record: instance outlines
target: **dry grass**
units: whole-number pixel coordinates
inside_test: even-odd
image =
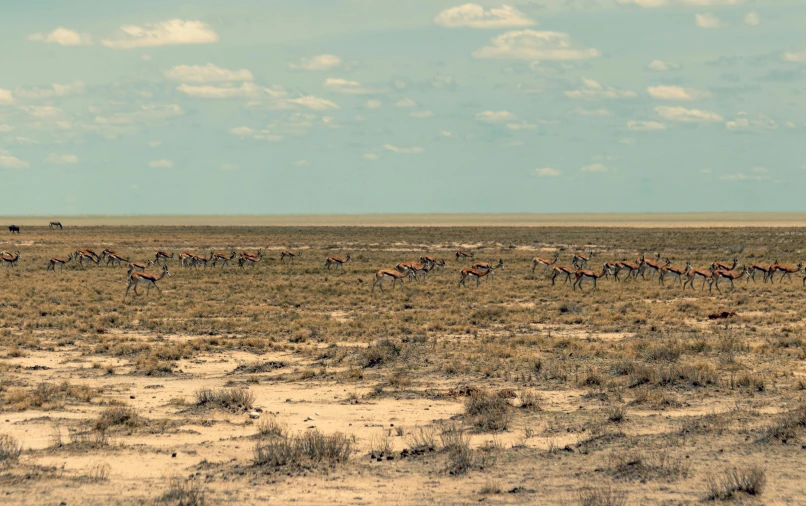
[[[353,443],[352,439],[340,433],[327,435],[315,430],[311,430],[295,435],[275,437],[257,443],[254,452],[254,465],[265,469],[286,468],[300,468],[314,466],[321,464],[330,466],[347,461],[352,453]]]
[[[7,434],[0,434],[0,465],[6,466],[14,464],[18,461],[22,451],[22,445],[14,438]]]
[[[196,406],[208,408],[218,408],[233,411],[245,411],[252,408],[254,400],[254,394],[247,389],[243,388],[225,388],[221,389],[203,388],[196,392],[195,396],[196,402]]]
[[[726,469],[721,475],[714,475],[712,474],[707,477],[707,491],[705,499],[711,501],[732,499],[739,494],[746,494],[752,496],[760,496],[763,492],[766,485],[766,473],[763,468],[756,466]]]

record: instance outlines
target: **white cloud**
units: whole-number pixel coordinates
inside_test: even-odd
[[[642,7],[652,8],[657,7],[673,6],[677,5],[684,6],[697,6],[701,7],[723,5],[738,5],[743,4],[746,0],[618,0],[619,4],[627,5],[632,4]]]
[[[236,127],[231,129],[230,132],[231,133],[235,135],[243,137],[250,136],[253,134],[253,130],[251,128],[244,126],[240,126],[242,127]]]
[[[179,81],[187,83],[208,83],[238,81],[253,81],[253,74],[248,69],[230,70],[221,68],[211,63],[204,65],[182,65],[176,66],[165,72],[165,77],[171,80]]]
[[[710,92],[694,89],[675,86],[659,85],[660,86],[648,87],[647,91],[652,98],[660,100],[666,100],[689,101],[710,97]]]
[[[220,165],[220,169],[226,171],[234,171],[240,169],[239,165],[230,163],[227,163]]]
[[[537,128],[536,124],[529,123],[525,121],[518,123],[509,123],[505,126],[510,130],[516,131],[523,130],[532,130]]]
[[[433,112],[429,110],[424,110],[426,111],[418,111],[412,112],[408,115],[415,118],[423,119],[428,118],[435,116]]]
[[[363,156],[364,159],[369,160],[376,160],[379,158],[378,155],[371,153],[365,153]]]
[[[32,105],[23,107],[23,109],[30,115],[34,117],[43,118],[51,118],[60,115],[62,111],[58,108],[53,106],[48,105],[44,106],[36,106]]]
[[[584,172],[593,173],[603,173],[608,171],[608,168],[602,164],[598,163],[594,163],[589,165],[583,166],[580,170]]]
[[[48,34],[40,33],[35,33],[28,36],[28,40],[35,41],[41,41],[47,43],[54,43],[66,46],[91,45],[93,41],[91,36],[88,34],[81,34],[75,31],[61,27],[59,27]]]
[[[701,14],[696,14],[695,18],[697,26],[708,29],[717,28],[723,25],[722,21],[713,13],[703,13]]]
[[[474,57],[484,59],[550,60],[580,60],[598,57],[602,54],[596,48],[574,48],[567,33],[544,31],[523,30],[521,31],[510,31],[491,39],[490,44],[473,52]]]
[[[57,155],[55,154],[50,154],[44,161],[49,164],[59,165],[74,164],[78,163],[78,158],[76,155],[68,154]]]
[[[0,133],[7,133],[13,130],[14,130],[15,127],[5,124],[0,124]]]
[[[488,110],[476,114],[476,119],[482,121],[486,122],[495,123],[512,121],[518,118],[511,112],[504,110],[498,111],[494,111]]]
[[[288,66],[292,69],[298,70],[319,71],[325,71],[334,69],[342,65],[342,60],[338,56],[331,54],[320,54],[309,59],[303,58],[301,59],[300,63],[293,63]]]
[[[339,109],[340,107],[334,102],[321,98],[313,96],[304,96],[294,99],[289,99],[287,102],[303,106],[312,110],[316,110]]]
[[[655,59],[648,64],[647,68],[654,71],[663,72],[671,70],[678,69],[680,65]]]
[[[756,12],[748,12],[744,17],[744,21],[746,25],[753,26],[758,26],[761,22],[760,15]]]
[[[389,91],[388,89],[376,89],[363,87],[359,82],[346,80],[341,78],[327,78],[324,83],[324,87],[336,93],[358,95],[374,94],[385,93]]]
[[[149,167],[154,168],[172,168],[174,165],[173,161],[165,159],[159,159],[161,160],[150,161],[148,164]]]
[[[39,89],[41,88],[20,89],[15,90],[14,96],[25,99],[43,99],[73,95],[83,94],[86,90],[85,84],[79,80],[74,82],[65,84],[54,83],[51,88]]]
[[[244,82],[240,87],[226,86],[200,85],[194,85],[182,84],[177,87],[177,90],[189,96],[200,98],[222,99],[227,98],[256,98],[265,95],[267,90],[250,82]]]
[[[409,98],[405,98],[400,100],[395,103],[396,107],[403,108],[409,108],[416,107],[417,103],[413,100]]]
[[[757,181],[768,180],[770,179],[769,172],[765,167],[755,167],[750,169],[749,173],[739,173],[726,175],[720,177],[721,180],[730,181]]]
[[[791,52],[787,51],[782,54],[782,60],[788,62],[797,63],[801,63],[806,62],[806,51],[798,52]],[[0,103],[2,103],[2,90],[0,90]]]
[[[130,112],[120,112],[107,116],[95,116],[95,122],[105,128],[109,125],[136,125],[140,124],[149,125],[158,124],[170,119],[184,114],[183,108],[176,104],[147,104],[140,106],[137,110]],[[91,109],[91,112],[100,112],[96,109]]]
[[[566,96],[573,99],[609,99],[632,98],[637,97],[636,93],[630,90],[619,90],[612,87],[605,87],[596,81],[591,79],[583,78],[583,88],[576,90],[569,90],[564,92]]]
[[[206,24],[200,21],[187,21],[179,19],[174,19],[168,21],[150,24],[146,24],[142,26],[128,25],[120,27],[124,37],[116,40],[103,40],[102,45],[116,49],[129,49],[143,47],[149,47],[186,44],[199,44],[219,42],[219,35]]]
[[[611,114],[610,111],[605,108],[591,109],[578,108],[574,112],[579,115],[584,116],[608,116]]]
[[[2,89],[0,89],[0,105],[7,105],[12,104],[14,103],[14,99],[10,90]]]
[[[297,166],[309,166],[310,164],[311,163],[307,160],[299,160],[295,162],[296,167]]]
[[[20,169],[29,167],[29,163],[18,158],[10,155],[7,151],[0,149],[0,167],[12,169]]]
[[[561,171],[554,168],[545,167],[547,168],[540,168],[536,169],[538,176],[545,177],[556,177],[561,175]]]
[[[394,146],[394,145],[387,144],[382,147],[387,150],[395,153],[402,154],[418,154],[424,152],[424,148],[420,147],[403,148]]]
[[[657,131],[666,129],[666,125],[660,122],[654,121],[629,121],[627,124],[628,128],[633,131]]]
[[[150,147],[155,148],[161,145],[162,143],[162,141],[152,141],[148,142],[148,144]]]
[[[375,109],[380,108],[382,104],[379,100],[368,100],[366,103],[366,108],[371,109]]]
[[[482,29],[494,29],[531,26],[538,24],[516,9],[507,5],[503,5],[499,8],[492,8],[485,10],[483,6],[471,3],[447,9],[439,13],[434,20],[437,25],[449,28],[468,27]]]
[[[717,113],[695,109],[689,109],[682,107],[660,106],[654,109],[661,117],[673,121],[695,123],[722,122],[723,118]]]
[[[283,140],[285,136],[272,133],[268,130],[261,130],[261,132],[254,135],[254,138],[260,140],[265,140],[271,142],[278,142]]]
[[[726,122],[726,127],[729,131],[742,132],[766,132],[778,129],[777,123],[770,117],[763,115],[750,116],[743,112],[740,112],[734,120]]]
[[[453,133],[452,132],[443,130],[443,131],[440,132],[440,136],[445,137],[452,137],[453,135]]]

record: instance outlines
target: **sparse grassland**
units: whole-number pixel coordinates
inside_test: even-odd
[[[4,503],[122,503],[209,504],[220,503],[414,503],[675,504],[714,501],[796,503],[803,497],[806,480],[806,293],[801,274],[788,281],[737,280],[735,290],[682,289],[679,283],[655,279],[599,280],[598,290],[581,292],[531,266],[531,258],[559,256],[559,265],[570,265],[573,253],[595,252],[587,267],[599,272],[604,262],[660,256],[676,265],[706,268],[714,261],[796,265],[806,257],[806,230],[793,228],[645,229],[548,228],[172,227],[75,227],[62,230],[26,227],[23,234],[1,238],[0,249],[21,252],[17,267],[0,267],[0,477]],[[63,271],[47,271],[48,260],[82,249],[112,250],[133,262],[153,259],[157,250],[201,255],[262,250],[265,257],[253,267],[182,268],[176,259],[167,261],[171,275],[158,282],[162,292],[125,298],[126,267],[67,264]],[[405,282],[403,290],[370,292],[375,272],[427,254],[448,262],[425,280]],[[494,278],[460,289],[458,270],[471,264],[454,260],[457,248],[475,252],[475,261],[505,262]],[[338,271],[323,268],[325,257],[351,254],[351,261]],[[303,252],[292,262],[278,261],[282,249]],[[736,312],[726,319],[708,316]]]

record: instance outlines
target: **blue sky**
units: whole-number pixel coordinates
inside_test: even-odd
[[[806,28],[806,2],[783,0],[514,0],[466,4],[442,0],[134,1],[9,1],[0,18],[0,175],[3,187],[0,214],[298,214],[313,213],[806,211]]]

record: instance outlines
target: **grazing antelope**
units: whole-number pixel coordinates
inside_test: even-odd
[[[102,260],[106,257],[111,256],[109,255],[114,255],[116,252],[110,249],[104,249],[101,254],[99,258],[101,260]]]
[[[660,260],[661,256],[659,252],[655,260],[646,260],[643,254],[640,260],[639,271],[641,274],[643,279],[646,279],[646,271],[649,270],[652,272],[650,279],[654,279],[655,274],[659,274],[661,269]],[[667,259],[667,265],[671,264]]]
[[[212,251],[210,258],[203,257],[196,255],[193,256],[191,260],[191,266],[196,267],[201,264],[206,269],[208,263],[212,261],[214,257],[214,255]]]
[[[138,284],[144,283],[147,287],[147,296],[150,291],[150,287],[154,286],[160,294],[162,292],[156,283],[166,276],[171,277],[167,266],[163,266],[161,275],[158,277],[153,274],[145,272],[134,272],[130,274],[129,281],[124,298],[128,295],[130,288],[134,286],[135,295],[140,295],[137,291]]]
[[[49,228],[54,228],[58,227],[60,230],[63,229],[62,224],[58,221],[51,221],[49,224]]]
[[[92,255],[88,250],[80,250],[75,253],[75,255],[78,259],[80,265],[84,266],[83,265],[84,259],[90,262],[94,262],[98,266],[100,259],[96,255]]]
[[[712,290],[712,284],[714,279],[713,274],[710,270],[690,269],[686,275],[686,279],[683,284],[683,288],[685,289],[686,285],[690,285],[693,291],[694,288],[693,283],[697,278],[701,278],[702,282],[701,289],[703,289],[706,282],[706,280],[709,284],[709,292],[713,291]]]
[[[129,258],[125,258],[113,252],[108,254],[107,259],[106,265],[109,266],[110,264],[114,265],[121,266],[122,262],[125,263],[129,263]]]
[[[0,259],[5,262],[7,267],[15,267],[18,260],[19,260],[20,256],[19,252],[17,251],[14,256],[8,255],[10,256],[1,256]]]
[[[564,284],[570,281],[572,275],[574,275],[575,271],[572,267],[564,266],[557,266],[555,265],[552,269],[552,286],[554,286],[556,278],[563,275],[565,276]]]
[[[581,284],[583,280],[588,279],[593,280],[593,286],[592,290],[595,290],[597,287],[597,280],[602,277],[606,276],[609,270],[606,264],[603,265],[603,270],[600,274],[590,270],[578,270],[574,273],[575,279],[573,286],[575,291],[578,286],[581,291],[584,291]]]
[[[383,282],[387,280],[392,280],[392,291],[399,280],[402,288],[403,286],[403,278],[408,277],[410,281],[415,276],[414,272],[409,268],[405,268],[405,272],[399,272],[395,270],[384,269],[380,270],[376,273],[375,280],[372,287],[372,292],[374,293],[375,286],[378,285],[383,292]]]
[[[432,263],[417,263],[408,267],[413,273],[415,279],[419,279],[418,276],[422,275],[423,279],[427,281],[427,276],[430,272],[438,267],[444,267],[445,265],[444,259],[443,261]]]
[[[494,266],[487,262],[478,262],[474,263],[471,267],[478,270],[486,270],[490,271],[489,279],[494,279],[493,271],[497,269],[504,269],[504,263],[502,259],[499,259],[499,263]]]
[[[11,234],[15,233],[19,234],[20,232],[20,227],[15,225],[10,225],[8,228]]]
[[[536,268],[541,265],[545,266],[547,273],[551,267],[557,262],[559,257],[559,253],[557,252],[554,257],[552,261],[544,258],[538,257],[533,258],[532,263],[532,272],[534,276]]]
[[[633,262],[623,260],[616,263],[616,267],[614,273],[614,278],[616,282],[621,281],[619,277],[620,272],[623,270],[627,272],[627,278],[628,280],[631,276],[633,279],[637,279],[638,272],[640,271],[640,259]]]
[[[734,270],[724,270],[718,269],[713,272],[714,281],[718,291],[721,293],[719,286],[720,279],[729,279],[731,286],[731,290],[735,289],[734,281],[748,274],[747,267],[741,269],[738,273]]]
[[[477,288],[479,287],[481,278],[493,272],[492,269],[488,270],[477,269],[471,268],[466,268],[461,270],[460,274],[460,278],[459,285],[465,287],[465,284],[468,278],[475,279],[477,284]]]
[[[234,260],[237,255],[235,251],[232,251],[230,256],[228,257],[222,254],[215,254],[211,251],[211,255],[213,255],[213,268],[215,268],[218,262],[222,262],[222,267],[228,265],[229,260]]]
[[[293,264],[294,259],[298,257],[301,257],[302,253],[303,252],[296,253],[296,254],[292,252],[287,250],[282,250],[280,256],[281,263],[284,263],[284,259],[288,256]]]
[[[591,249],[587,257],[581,254],[574,254],[572,262],[572,265],[577,269],[584,267],[587,263],[593,256],[593,252]]]
[[[786,276],[791,282],[791,274],[801,272],[803,269],[803,264],[800,262],[796,268],[787,265],[779,264],[777,262],[770,267],[768,276],[771,282],[774,282],[774,275],[779,272],[782,273],[780,280],[781,283]]]
[[[70,254],[67,260],[54,257],[50,259],[46,270],[53,270],[55,273],[55,268],[57,265],[60,267],[60,271],[63,270],[64,265],[74,260],[73,254]]]
[[[129,278],[134,271],[144,272],[147,267],[156,263],[149,259],[146,264],[138,263],[133,262],[128,264],[128,270],[127,275]]]
[[[426,264],[431,263],[436,264],[437,262],[435,258],[427,255],[424,255],[419,258],[419,262],[422,263]]]
[[[687,262],[685,269],[684,269],[670,265],[667,265],[661,268],[659,279],[659,284],[665,285],[665,279],[667,275],[672,276],[676,276],[678,282],[682,282],[682,277],[686,275],[691,268],[692,268],[690,262]]]
[[[170,255],[167,253],[162,251],[158,251],[155,255],[155,263],[159,265],[160,260],[164,261],[162,265],[167,265],[167,261],[169,258],[172,259],[174,258],[174,253],[170,253]]]
[[[474,258],[474,254],[473,252],[469,252],[459,249],[461,250],[457,250],[455,255],[457,261],[461,258],[463,262],[468,258],[472,259]]]
[[[239,266],[243,269],[245,264],[251,264],[254,269],[255,265],[262,260],[262,255],[258,256],[246,255],[242,255],[238,260]]]
[[[348,254],[345,258],[341,258],[332,256],[327,258],[324,266],[329,269],[332,265],[336,268],[343,268],[344,264],[349,263],[352,257]]]
[[[762,273],[764,282],[766,283],[770,274],[770,266],[766,266],[758,264],[754,264],[748,267],[749,276],[745,277],[748,284],[751,279],[755,282],[755,276],[757,272]]]
[[[738,259],[734,257],[733,261],[733,265],[731,266],[727,264],[718,261],[714,261],[709,268],[713,271],[718,270],[729,271],[733,271],[737,267],[738,263]]]
[[[256,254],[252,254],[248,252],[243,251],[240,253],[240,257],[249,257],[258,258],[262,259],[263,257],[262,249],[258,249]]]

